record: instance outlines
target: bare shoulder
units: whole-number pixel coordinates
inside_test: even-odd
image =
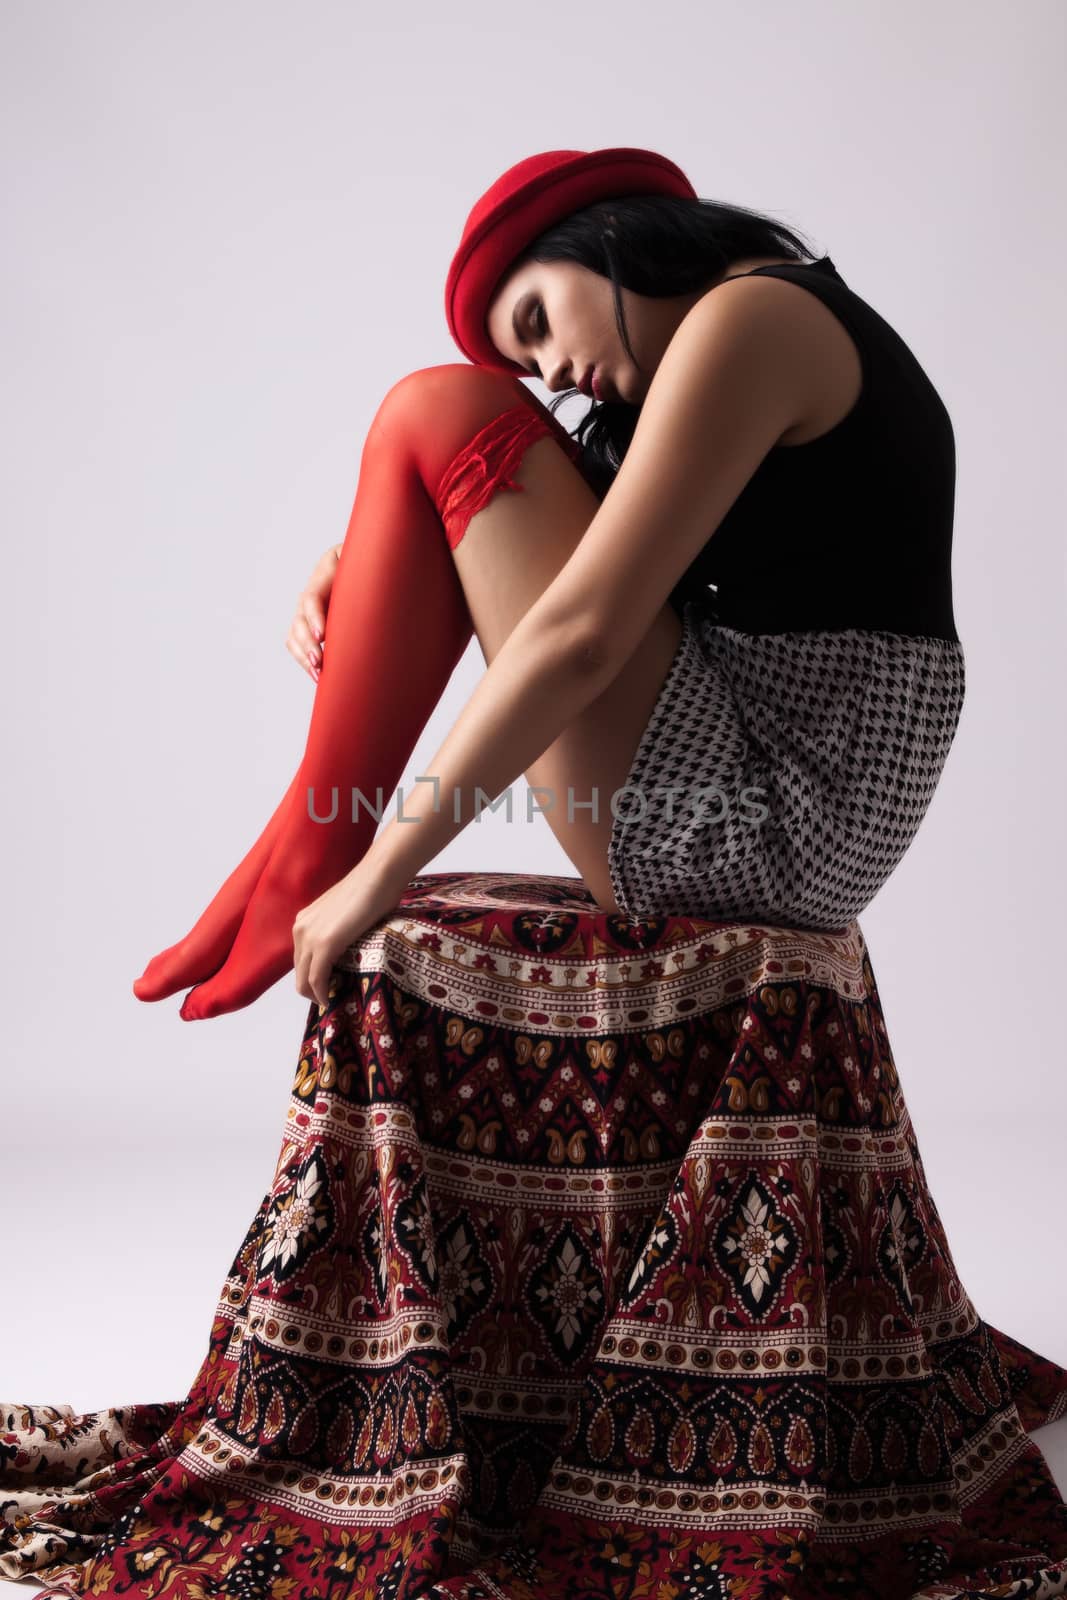
[[[797,422],[781,436],[780,444],[801,444],[836,425],[855,404],[863,384],[862,360],[851,334],[829,306],[801,283],[767,274],[729,277],[708,291],[689,313],[735,328],[739,336],[752,338],[754,352],[762,348],[772,353],[778,381],[787,383],[797,397]]]
[[[817,400],[818,383],[815,372],[819,359],[819,343],[808,320],[795,304],[795,299],[774,292],[785,285],[770,278],[739,276],[725,280],[703,294],[682,317],[668,344],[662,361],[660,383],[683,384],[700,410],[709,412],[706,422],[725,405],[774,418],[778,428],[769,444],[785,441],[808,422]]]

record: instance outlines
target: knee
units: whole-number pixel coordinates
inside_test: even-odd
[[[430,496],[438,504],[447,473],[454,472],[467,456],[471,443],[496,419],[522,410],[528,420],[532,412],[541,419],[541,429],[550,428],[562,442],[567,439],[561,426],[515,374],[462,363],[448,363],[415,370],[402,378],[387,392],[375,416],[371,432],[376,440],[408,458]]]
[[[415,369],[397,381],[386,394],[379,409],[379,416],[388,416],[393,426],[412,420],[424,427],[429,417],[445,418],[457,414],[479,426],[489,420],[496,412],[519,403],[531,404],[536,408],[539,404],[517,375],[504,371],[455,362]]]

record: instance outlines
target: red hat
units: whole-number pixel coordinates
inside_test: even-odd
[[[664,194],[697,199],[696,191],[677,164],[651,151],[634,148],[610,148],[588,152],[565,150],[549,151],[525,158],[506,170],[473,205],[446,278],[445,309],[450,332],[462,353],[476,365],[495,367],[529,375],[526,368],[503,357],[490,340],[484,319],[494,291],[510,265],[539,234],[569,214],[602,199],[629,195]]]

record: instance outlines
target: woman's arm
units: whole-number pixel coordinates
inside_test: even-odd
[[[771,447],[811,406],[812,338],[766,278],[731,279],[700,301],[682,321],[656,371],[623,464],[570,559],[512,632],[490,664],[424,776],[403,799],[403,819],[395,817],[380,831],[360,865],[394,884],[409,882],[484,807],[497,798],[613,680],[648,630],[679,579],[716,528]]]

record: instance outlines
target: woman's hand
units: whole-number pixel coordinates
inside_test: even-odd
[[[322,651],[328,602],[342,547],[339,543],[327,550],[316,565],[300,598],[286,641],[286,646],[292,656],[309,674],[317,684],[320,675]]]
[[[348,874],[298,913],[293,925],[294,967],[298,994],[323,1006],[328,1003],[332,970],[342,952],[398,905],[408,880],[383,870],[365,855]]]

